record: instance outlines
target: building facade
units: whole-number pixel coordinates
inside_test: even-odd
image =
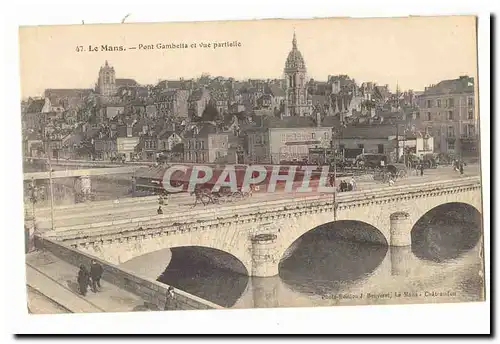
[[[229,133],[223,132],[219,132],[213,124],[209,123],[205,123],[201,127],[197,127],[185,137],[184,156],[184,162],[205,163],[211,163],[224,160],[228,153],[229,145]]]
[[[283,162],[300,161],[309,157],[309,150],[313,148],[329,148],[331,139],[331,128],[325,127],[314,127],[292,128],[281,127],[283,128],[269,128],[265,130],[256,130],[248,132],[248,151],[250,161],[256,163],[265,163],[278,164]]]
[[[464,156],[475,156],[479,155],[478,149],[479,145],[479,122],[476,109],[474,87],[474,79],[467,76],[461,76],[460,78],[452,80],[444,80],[437,84],[426,87],[425,91],[418,97],[420,110],[419,117],[426,129],[435,139],[435,146],[436,152]]]
[[[161,117],[167,117],[171,116],[176,117],[184,117],[184,118],[188,116],[188,108],[189,90],[174,89],[176,90],[167,90],[159,94],[155,103],[157,113]]]
[[[193,91],[188,100],[188,110],[189,118],[192,119],[201,118],[205,109],[208,104],[210,100],[210,93],[205,87]]]

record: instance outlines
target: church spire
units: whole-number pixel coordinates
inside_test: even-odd
[[[108,62],[109,61],[105,60],[105,67],[109,67]]]
[[[297,43],[295,30],[294,30],[292,43],[293,49],[295,49],[296,51],[297,47]]]

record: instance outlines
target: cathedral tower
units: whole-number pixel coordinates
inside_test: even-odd
[[[306,68],[304,60],[300,52],[297,47],[297,42],[295,32],[294,33],[292,43],[292,48],[287,57],[284,70],[286,85],[285,116],[306,116],[311,115],[311,106],[308,95],[306,84]]]
[[[107,61],[105,61],[105,65],[100,68],[97,86],[97,91],[100,95],[105,96],[111,96],[115,95],[117,91],[115,81],[115,72],[114,68],[109,66]]]

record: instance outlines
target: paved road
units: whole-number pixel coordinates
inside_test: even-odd
[[[137,202],[131,203],[127,199],[127,203],[99,202],[95,204],[85,205],[80,205],[64,209],[56,209],[54,214],[55,216],[55,228],[109,221],[143,217],[155,215],[158,207],[157,199],[153,196],[145,199],[137,199]],[[417,175],[413,174],[404,179],[397,181],[395,185],[409,185],[441,180],[458,179],[479,174],[479,169],[477,165],[466,167],[464,175],[461,175],[450,168],[442,168],[430,170],[426,170],[424,176]],[[286,199],[293,197],[304,197],[318,195],[317,190],[309,193],[294,193],[276,192],[271,194],[263,192],[256,193],[250,198],[237,201],[237,204],[242,204],[273,200]],[[172,195],[167,206],[162,206],[164,214],[177,211],[192,208],[194,201],[194,197],[186,193],[180,193],[182,194]],[[51,227],[50,213],[49,209],[37,210],[37,219],[40,228],[47,229]],[[388,185],[375,181],[358,182],[357,190],[370,190],[385,187]],[[207,207],[216,207],[219,205],[208,205]],[[196,208],[204,208],[201,204]]]

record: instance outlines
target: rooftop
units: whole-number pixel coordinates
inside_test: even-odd
[[[474,93],[474,78],[466,76],[462,76],[457,79],[447,80],[442,81],[435,85],[429,86],[431,87],[426,87],[425,91],[420,96],[435,95],[458,94],[465,93]]]

